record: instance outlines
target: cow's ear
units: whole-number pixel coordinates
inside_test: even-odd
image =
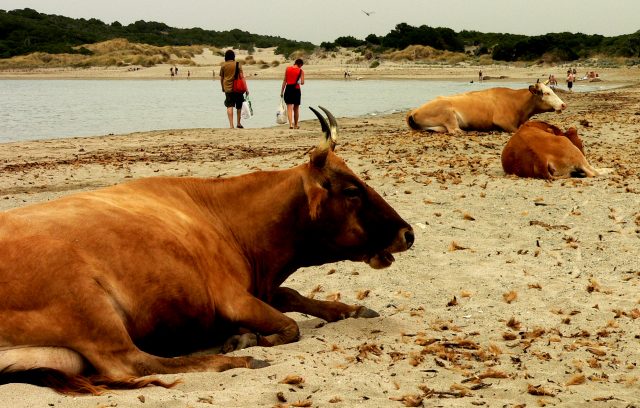
[[[540,95],[542,93],[538,88],[536,85],[531,85],[529,86],[529,90],[532,94],[536,95]]]
[[[579,136],[576,128],[574,127],[569,127],[563,135],[571,139],[572,138],[579,138]]]
[[[328,195],[327,191],[319,185],[315,184],[306,191],[308,201],[309,209],[309,215],[311,220],[315,220],[319,218],[323,201],[325,200]]]
[[[329,151],[329,148],[315,147],[311,153],[310,162],[312,166],[319,169],[324,167],[326,162]]]

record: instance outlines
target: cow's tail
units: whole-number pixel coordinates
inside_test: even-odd
[[[594,170],[597,174],[599,176],[606,175],[614,172],[614,168],[594,168]]]
[[[578,167],[574,168],[570,175],[572,177],[580,178],[589,177],[596,177],[608,174],[613,172],[613,168],[595,168],[588,164]]]
[[[123,390],[128,389],[137,389],[149,386],[158,386],[166,388],[171,388],[180,382],[179,380],[172,382],[165,382],[155,378],[139,378],[133,377],[116,379],[100,375],[87,376],[77,375],[70,375],[58,370],[47,368],[35,368],[29,370],[9,372],[6,369],[0,372],[0,384],[17,383],[25,383],[47,387],[51,388],[59,393],[69,395],[81,395],[85,394],[100,395],[107,391],[119,389]]]
[[[409,127],[414,130],[422,130],[422,129],[415,121],[413,117],[413,111],[411,111],[407,114],[406,119],[406,121]]]

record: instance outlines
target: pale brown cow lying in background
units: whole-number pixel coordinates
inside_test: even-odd
[[[549,179],[556,177],[570,176],[575,177],[594,177],[609,171],[606,169],[597,170],[590,165],[584,155],[583,144],[574,127],[570,128],[565,132],[553,125],[540,121],[528,121],[518,129],[508,142],[502,152],[502,166],[506,174],[514,174],[521,177],[525,177]]]
[[[209,347],[226,339],[225,351],[253,345],[274,346],[296,341],[300,335],[297,323],[283,312],[297,311],[332,321],[353,317],[374,317],[378,314],[364,307],[310,299],[281,285],[297,268],[344,260],[363,261],[375,268],[386,268],[395,260],[391,254],[409,249],[414,241],[413,229],[370,187],[357,177],[334,152],[337,129],[335,118],[326,110],[330,124],[315,110],[326,136],[321,144],[313,150],[308,163],[283,171],[263,171],[227,179],[155,178],[141,180],[0,213],[0,384],[17,380],[49,385],[62,392],[98,392],[111,388],[138,388],[150,384],[172,386],[155,379],[138,379],[145,375],[199,371],[220,371],[238,367],[258,368],[267,364],[251,358],[220,355],[183,356],[188,352]],[[85,377],[92,373],[103,377]]]
[[[480,91],[475,91],[449,96],[441,96],[411,111],[407,115],[406,120],[409,127],[415,130],[428,130],[437,132],[458,133],[467,130],[487,131],[499,129],[509,132],[513,132],[531,117],[538,113],[555,111],[559,113],[566,108],[566,104],[547,85],[538,82],[527,89],[492,88]]]

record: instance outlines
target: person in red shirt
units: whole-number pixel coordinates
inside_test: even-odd
[[[303,63],[303,59],[296,59],[293,66],[287,66],[281,90],[281,97],[283,97],[287,107],[288,120],[290,125],[290,129],[298,129],[299,109],[301,102],[301,87],[304,83],[304,72],[302,69]]]

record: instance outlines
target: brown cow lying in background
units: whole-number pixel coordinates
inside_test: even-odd
[[[449,96],[441,96],[409,112],[406,118],[408,126],[415,130],[428,130],[438,132],[459,133],[463,130],[470,130],[487,131],[499,129],[509,132],[513,132],[531,117],[538,113],[555,111],[559,113],[566,108],[566,104],[547,85],[538,82],[527,89],[516,90],[507,88],[493,88]]]
[[[585,158],[582,141],[579,137],[575,128],[570,128],[565,132],[553,125],[540,121],[528,121],[518,129],[508,142],[502,152],[502,167],[507,174],[514,174],[520,177],[525,177],[549,179],[556,177],[568,176],[575,177],[593,177],[605,173],[607,169],[598,170],[592,167]]]
[[[238,367],[258,368],[267,364],[249,357],[217,355],[183,356],[187,352],[206,348],[226,339],[225,351],[254,345],[275,346],[298,340],[299,326],[283,312],[297,311],[332,321],[353,317],[374,317],[378,314],[366,307],[311,299],[281,285],[297,268],[344,260],[363,261],[375,268],[389,267],[395,259],[391,254],[409,249],[414,241],[413,230],[380,195],[358,178],[334,152],[337,129],[335,118],[326,110],[330,124],[315,109],[325,134],[322,143],[312,151],[308,163],[283,171],[263,171],[227,179],[149,178],[0,213],[0,384],[17,380],[53,386],[57,391],[98,393],[108,388],[138,388],[151,384],[171,386],[156,379],[138,379],[145,375],[197,371],[220,371]]]

